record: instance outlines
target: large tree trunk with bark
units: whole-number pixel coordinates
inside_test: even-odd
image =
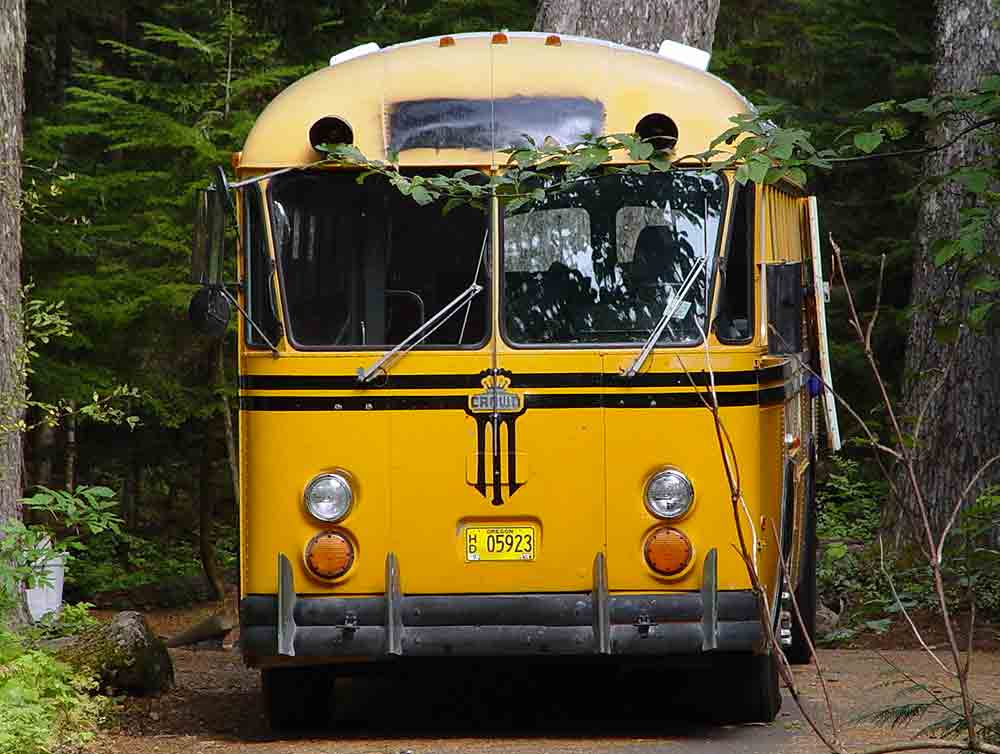
[[[720,0],[541,0],[534,28],[539,31],[598,38],[642,49],[656,51],[664,40],[671,40],[711,52]]]
[[[21,433],[16,426],[23,415],[23,364],[20,307],[20,262],[21,256],[20,203],[24,57],[25,43],[25,0],[0,0],[0,521],[20,516],[19,500],[22,489],[22,457]],[[22,604],[13,617],[15,622],[23,620],[27,614]]]
[[[957,340],[945,343],[935,337],[935,328],[942,323],[963,321],[973,306],[985,300],[987,294],[970,292],[968,277],[950,266],[939,267],[933,262],[935,241],[958,235],[960,210],[970,205],[970,198],[953,183],[929,188],[922,196],[917,230],[912,299],[914,315],[907,345],[905,406],[912,432],[918,433],[914,450],[918,480],[930,509],[932,523],[939,532],[949,512],[981,465],[1000,449],[1000,339],[995,326],[980,334],[963,328]],[[936,95],[977,87],[984,76],[1000,69],[1000,35],[995,26],[999,18],[991,0],[937,0],[936,57],[932,93]],[[984,158],[988,147],[972,135],[928,157],[925,174],[931,178]],[[932,136],[936,144],[947,144],[968,123],[953,121],[942,124]],[[986,484],[1000,480],[1000,467],[995,467],[974,486],[964,503],[972,502]],[[912,500],[912,487],[902,478],[899,489],[903,497]]]

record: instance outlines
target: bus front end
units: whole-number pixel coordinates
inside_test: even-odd
[[[647,113],[669,112],[679,131],[678,152],[699,151],[746,103],[720,81],[677,62],[603,43],[565,39],[555,48],[540,34],[486,35],[400,46],[340,63],[294,84],[263,113],[240,156],[240,321],[241,647],[247,662],[262,669],[270,714],[277,725],[304,715],[335,672],[430,657],[574,657],[601,662],[656,662],[695,657],[725,670],[731,720],[771,720],[781,703],[768,627],[782,634],[779,558],[787,556],[794,583],[808,568],[813,400],[806,387],[807,349],[781,355],[768,343],[765,266],[806,262],[811,252],[797,225],[809,214],[795,189],[742,187],[728,173],[616,172],[562,185],[531,204],[512,208],[493,198],[482,206],[419,205],[378,174],[359,181],[357,171],[316,166],[308,130],[330,116],[368,158],[396,152],[406,176],[502,170],[501,136],[631,132]]]

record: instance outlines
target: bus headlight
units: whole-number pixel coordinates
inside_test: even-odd
[[[330,523],[339,521],[347,515],[353,503],[353,492],[347,479],[344,475],[337,473],[326,473],[316,476],[307,486],[304,493],[304,501],[306,508],[311,515],[322,521]]]
[[[656,518],[667,519],[676,519],[686,514],[692,505],[694,498],[694,490],[691,481],[681,472],[675,469],[666,469],[655,474],[647,482],[644,494],[646,507]]]

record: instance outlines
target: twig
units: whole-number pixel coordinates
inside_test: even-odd
[[[807,631],[803,630],[802,635],[805,640],[823,692],[827,709],[834,742],[839,743],[839,733],[832,702],[824,674],[813,642]],[[795,617],[798,621],[800,626],[804,624],[801,611],[790,578],[790,554],[787,559],[779,558],[779,563],[781,567],[783,580],[787,587]],[[777,543],[779,540],[779,536],[773,521],[771,521],[772,533]]]
[[[932,682],[924,683],[920,679],[916,674],[911,673],[893,661],[881,651],[875,650],[880,659],[888,665],[905,679],[919,688],[930,696],[939,707],[951,714],[959,717],[963,716],[961,710],[957,710],[947,704],[931,687]],[[938,685],[939,687],[952,694],[957,694],[958,692],[952,689]]]
[[[947,536],[953,526],[962,507],[964,500],[981,477],[995,462],[1000,461],[1000,453],[987,460],[974,474],[958,498],[952,510],[948,520],[942,532],[937,546],[939,558],[941,557]]]
[[[892,577],[885,564],[883,539],[880,534],[879,538],[880,568],[888,583],[896,604],[907,621],[914,635],[923,648],[945,673],[956,678],[956,672],[948,668],[944,663],[927,644],[923,638],[902,601],[895,587]]]
[[[952,621],[942,574],[942,556],[943,546],[938,546],[933,535],[929,511],[921,486],[917,477],[913,454],[908,450],[906,440],[893,404],[873,353],[866,345],[865,356],[880,392],[882,403],[888,415],[900,454],[903,469],[914,496],[916,509],[920,515],[929,552],[934,588],[947,638],[947,643],[960,687],[965,721],[967,727],[969,748],[975,749],[979,742],[976,729],[972,698],[968,686],[967,664],[962,662],[960,650]],[[860,319],[842,262],[842,251],[830,235],[830,242],[838,262],[837,266],[844,285],[851,323],[861,336]]]
[[[867,350],[871,350],[871,339],[874,327],[877,321],[879,312],[883,289],[883,282],[886,259],[886,255],[883,253],[880,258],[879,276],[876,291],[876,300],[874,306],[873,312],[868,324],[864,339],[864,343]]]

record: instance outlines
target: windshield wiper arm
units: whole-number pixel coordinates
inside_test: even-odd
[[[363,384],[369,380],[380,371],[385,371],[384,367],[390,360],[403,355],[428,337],[440,327],[467,302],[471,302],[485,287],[474,282],[440,310],[401,341],[398,345],[387,351],[370,366],[366,368],[359,368],[357,375],[358,381]]]
[[[639,353],[629,367],[623,371],[623,376],[627,378],[633,378],[642,366],[662,334],[668,323],[682,303],[692,287],[697,276],[706,263],[707,257],[701,257],[687,276],[677,294],[667,304],[663,314],[658,323],[644,343]]]

